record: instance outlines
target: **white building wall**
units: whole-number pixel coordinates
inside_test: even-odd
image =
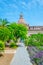
[[[28,36],[30,36],[32,34],[43,33],[43,31],[28,31]]]

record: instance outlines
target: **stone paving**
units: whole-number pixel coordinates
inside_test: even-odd
[[[30,60],[29,55],[26,49],[24,44],[22,43],[20,43],[18,48],[16,52],[16,54],[14,54],[14,56],[10,64],[11,65],[32,65],[31,61]]]

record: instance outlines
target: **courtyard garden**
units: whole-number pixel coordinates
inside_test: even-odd
[[[0,19],[0,56],[1,54],[1,50],[3,52],[4,51],[6,47],[13,48],[14,48],[14,49],[18,47],[17,43],[20,37],[20,39],[25,39],[26,37],[27,31],[27,27],[26,26],[22,24],[18,24],[13,22],[13,23],[8,22],[7,19]]]
[[[13,22],[13,23],[10,23],[9,21],[7,21],[7,19],[0,19],[0,65],[9,65],[11,61],[11,60],[17,48],[18,48],[18,44],[17,44],[20,37],[21,39],[25,39],[26,38],[26,34],[27,34],[27,27],[24,25],[23,24],[18,24]],[[10,53],[10,52],[13,52],[13,53]],[[8,50],[8,51],[5,50]],[[5,51],[6,51],[6,54]],[[8,53],[7,52],[8,52]]]
[[[5,54],[2,54],[5,52],[3,51],[7,49],[5,48],[9,49],[13,49],[13,50],[17,48],[18,46],[18,44],[17,44],[19,40],[19,39],[23,40],[24,43],[27,48],[28,53],[30,54],[30,58],[32,63],[38,65],[43,65],[43,34],[40,33],[36,34],[32,34],[31,36],[27,36],[28,32],[27,33],[28,29],[26,26],[26,25],[14,23],[15,22],[11,23],[6,20],[8,19],[0,19],[0,59],[1,57],[1,56],[5,56]]]

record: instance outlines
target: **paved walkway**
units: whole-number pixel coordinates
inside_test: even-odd
[[[22,43],[18,44],[20,45],[20,48],[19,46],[15,55],[14,53],[14,56],[12,60],[10,65],[32,65],[32,63],[30,61],[29,55],[26,49],[24,44]]]

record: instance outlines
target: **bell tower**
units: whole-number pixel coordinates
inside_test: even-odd
[[[28,30],[29,29],[29,25],[27,25],[25,21],[22,13],[21,12],[20,17],[18,21],[18,24],[25,24],[23,25],[27,26]]]
[[[20,15],[20,19],[23,19],[23,14],[21,13]]]
[[[25,24],[25,21],[23,17],[23,14],[21,12],[20,17],[18,21],[19,24]]]

